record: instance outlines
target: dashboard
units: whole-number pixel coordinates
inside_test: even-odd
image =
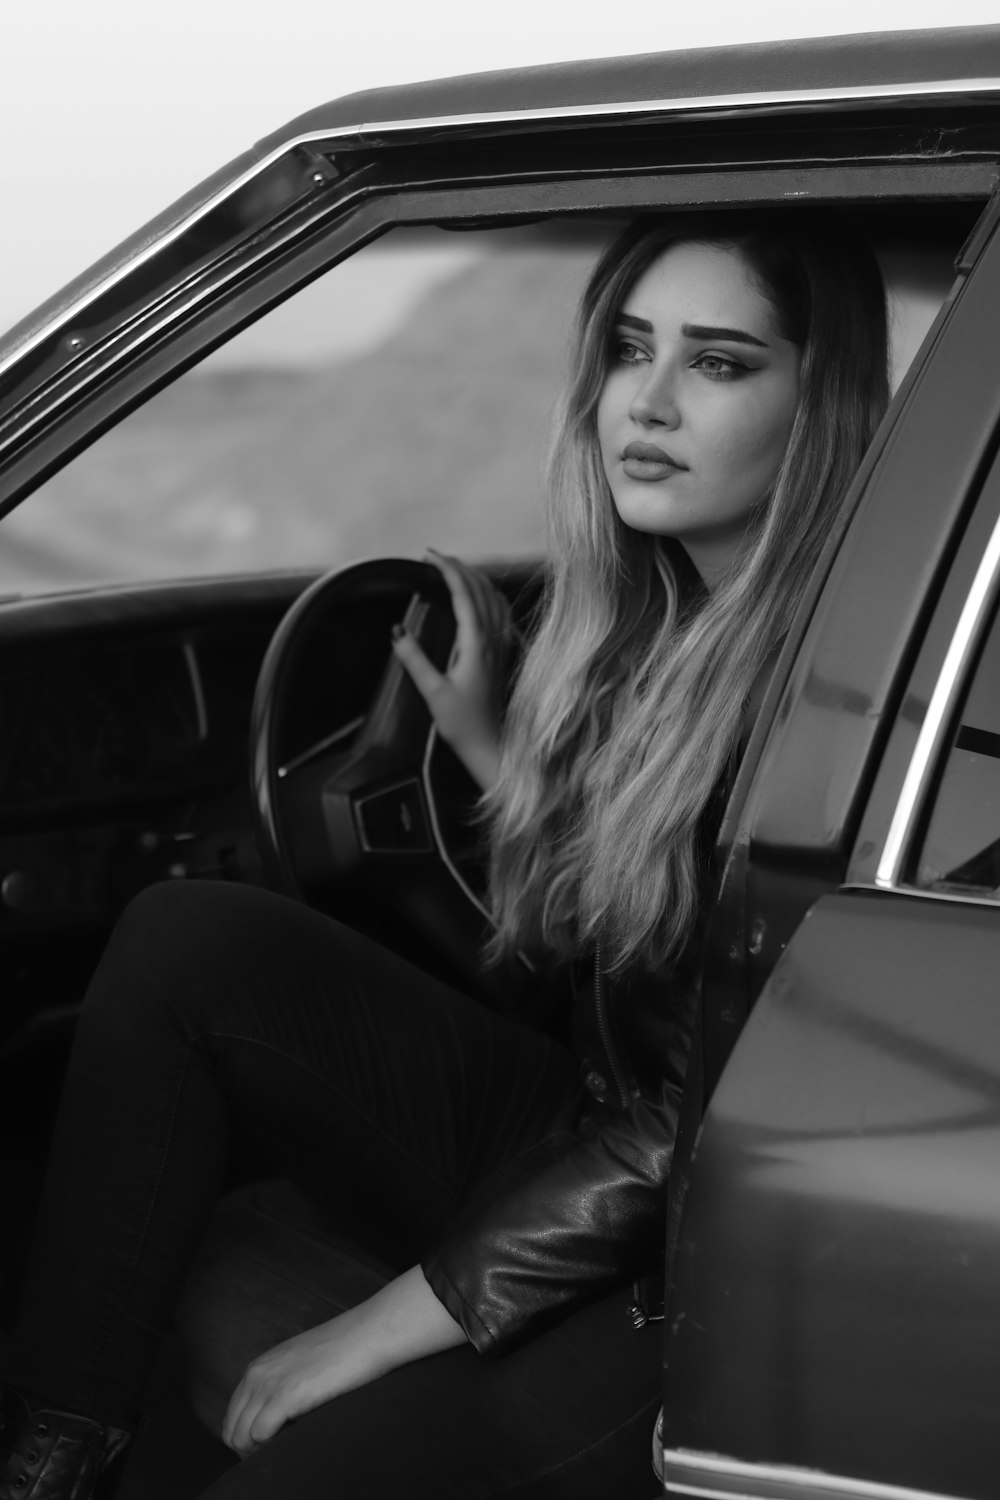
[[[260,881],[262,874],[254,846],[247,772],[247,736],[257,672],[271,636],[284,611],[314,575],[298,573],[263,579],[231,579],[17,601],[0,609],[0,944],[84,925],[109,926],[131,895],[156,879],[204,876]]]
[[[45,1014],[76,1006],[112,927],[127,903],[150,883],[198,877],[267,884],[256,841],[248,740],[259,670],[274,632],[293,601],[318,575],[304,571],[106,589],[0,602],[0,1042]],[[469,778],[440,740],[426,765],[450,862],[379,868],[338,894],[337,915],[446,979],[498,1003],[513,989],[510,976],[485,976],[481,964],[481,834],[465,815]],[[350,602],[318,623],[296,657],[276,748],[284,765],[309,759],[316,747],[357,729],[387,659],[391,626],[400,614],[399,598]],[[517,623],[526,628],[539,599],[541,576],[536,563],[489,570],[511,599]]]

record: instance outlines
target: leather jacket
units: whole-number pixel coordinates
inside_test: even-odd
[[[517,1160],[498,1177],[492,1197],[477,1202],[422,1264],[429,1284],[480,1353],[502,1353],[579,1304],[641,1273],[662,1252],[666,1183],[671,1161],[697,995],[694,964],[677,964],[668,978],[648,973],[612,983],[602,971],[599,951],[589,977],[575,976],[572,1035],[587,1101],[575,1130],[554,1135]]]
[[[644,973],[613,984],[602,971],[599,950],[589,976],[575,975],[571,1037],[589,1100],[574,1132],[562,1132],[541,1143],[500,1175],[491,1197],[474,1205],[421,1265],[431,1287],[480,1353],[502,1353],[582,1303],[645,1274],[663,1258],[667,1180],[671,1165],[691,1036],[698,1003],[703,936],[698,930],[668,975]],[[729,790],[781,647],[780,640],[764,664],[745,705],[743,731],[733,761],[704,812],[700,836],[707,892],[711,885],[710,854]],[[646,1321],[640,1306],[635,1322]]]

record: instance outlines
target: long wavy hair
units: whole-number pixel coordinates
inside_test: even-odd
[[[733,212],[637,221],[601,256],[581,301],[570,382],[557,425],[550,470],[550,565],[543,605],[508,708],[499,780],[484,803],[491,834],[490,892],[497,929],[488,957],[514,950],[577,957],[600,943],[608,971],[666,966],[681,954],[696,924],[706,874],[706,808],[730,765],[751,688],[767,657],[788,629],[837,509],[888,403],[887,319],[882,277],[872,251],[835,217],[798,210],[784,216]],[[692,242],[737,250],[773,308],[777,329],[801,350],[799,401],[785,455],[767,501],[754,511],[731,569],[709,594],[676,542],[629,529],[617,515],[599,451],[596,416],[621,306],[637,279],[672,245]]]

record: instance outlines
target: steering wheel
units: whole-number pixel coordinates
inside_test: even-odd
[[[482,943],[489,928],[480,832],[474,813],[480,790],[437,733],[425,702],[390,648],[390,625],[401,620],[440,671],[447,666],[456,631],[449,590],[437,568],[413,560],[388,558],[363,562],[324,575],[303,592],[282,619],[262,662],[252,708],[250,758],[257,844],[271,886],[347,921],[502,1012],[517,1011],[529,998],[536,980],[533,965],[519,954],[495,969],[483,969]]]
[[[436,567],[415,560],[390,558],[362,562],[327,574],[307,588],[285,615],[266,652],[258,678],[251,720],[251,768],[258,847],[271,883],[287,893],[325,907],[337,888],[392,865],[413,865],[441,858],[440,826],[428,779],[429,746],[434,732],[426,704],[390,648],[389,622],[400,619],[439,669],[446,667],[456,631],[448,589]],[[367,697],[367,706],[290,755],[287,728],[298,694],[316,692],[315,673],[302,670],[318,633],[339,615],[341,637],[374,615],[385,630],[385,651],[374,650],[377,680],[354,684],[355,707]],[[342,664],[356,673],[364,644],[371,658],[371,644],[354,637]]]

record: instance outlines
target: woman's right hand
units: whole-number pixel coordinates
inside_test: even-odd
[[[444,674],[434,667],[415,639],[397,626],[394,632],[393,650],[428,705],[438,730],[480,787],[487,791],[496,781],[499,769],[503,679],[515,633],[508,602],[484,574],[455,558],[431,552],[430,559],[441,571],[449,589],[456,620],[456,638],[448,666]]]

